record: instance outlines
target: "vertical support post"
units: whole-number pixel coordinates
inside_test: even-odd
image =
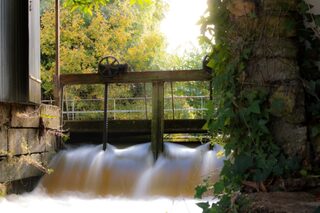
[[[72,120],[75,120],[75,99],[72,99]]]
[[[108,84],[105,84],[104,97],[104,120],[103,137],[103,150],[105,151],[107,147],[108,137],[108,114],[107,116],[108,110]]]
[[[59,107],[60,99],[63,99],[63,97],[59,95],[61,95],[60,88],[61,90],[60,81],[60,47],[59,49],[60,45],[60,0],[55,0],[55,43],[56,41],[55,48],[55,53],[56,51],[55,60],[55,64],[54,87],[54,94],[55,104]]]
[[[204,97],[202,96],[200,100],[201,102],[200,111],[201,109],[201,117],[203,120],[204,116]]]
[[[116,98],[113,98],[113,119],[116,120]]]
[[[63,115],[64,117],[63,110],[63,100],[64,86],[62,85],[61,84],[59,88],[58,92],[59,90],[59,95],[61,98],[60,97],[58,104],[57,102],[55,103],[60,109],[60,127],[58,128],[62,129],[63,123]],[[56,151],[58,151],[63,148],[63,144],[62,137],[58,136],[56,136],[57,145],[56,146]]]
[[[70,110],[69,107],[70,109],[69,104],[68,102],[69,102],[67,95],[67,92],[66,94],[65,92],[64,97],[65,100],[64,100],[66,108],[66,112],[67,120],[70,120]]]
[[[160,81],[156,82],[153,82],[152,95],[152,115],[151,136],[151,146],[154,157],[155,161],[156,160],[161,152],[163,152],[163,144],[164,122],[164,82]]]
[[[174,107],[175,109],[174,102],[173,87],[173,82],[170,82],[171,92],[171,99],[172,111],[172,115],[174,121],[175,119],[175,111]]]
[[[147,99],[147,94],[146,87],[146,83],[144,83],[144,97],[145,111],[145,119],[148,120],[148,114]]]

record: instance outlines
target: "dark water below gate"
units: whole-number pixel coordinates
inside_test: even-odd
[[[109,145],[106,151],[102,151],[102,146],[85,146],[60,152],[51,163],[54,173],[44,176],[35,190],[31,193],[20,196],[12,195],[0,200],[0,207],[6,209],[19,210],[27,208],[33,213],[39,210],[49,212],[55,212],[66,209],[74,211],[82,211],[88,208],[96,209],[100,207],[112,212],[201,212],[201,209],[194,205],[197,201],[192,199],[196,185],[209,176],[212,182],[216,181],[220,170],[223,164],[223,158],[219,157],[224,150],[218,145],[213,150],[209,150],[209,144],[202,145],[196,148],[189,148],[181,145],[164,143],[164,152],[154,163],[149,143],[122,149]]]

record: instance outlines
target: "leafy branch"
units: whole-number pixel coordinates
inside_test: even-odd
[[[79,10],[86,14],[92,15],[93,13],[93,9],[95,8],[99,8],[105,6],[109,3],[110,3],[110,0],[65,0],[64,5],[65,7],[70,8],[71,8],[71,11]],[[151,0],[130,0],[130,4],[132,5],[135,4],[140,6],[143,7],[147,6],[153,3],[153,1]]]

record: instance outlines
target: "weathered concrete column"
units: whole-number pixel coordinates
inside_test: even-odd
[[[306,158],[307,136],[307,129],[304,124],[305,118],[304,93],[303,86],[300,79],[299,67],[297,61],[297,54],[298,50],[297,41],[297,32],[295,20],[296,20],[298,0],[267,0],[253,1],[233,0],[229,8],[237,27],[240,43],[242,34],[248,40],[248,34],[254,38],[252,42],[252,54],[248,61],[248,65],[245,71],[244,81],[246,89],[250,88],[254,89],[264,87],[269,93],[269,99],[270,105],[276,102],[281,102],[282,107],[272,113],[272,133],[277,144],[281,146],[286,154],[290,156],[298,156],[299,160]],[[249,15],[253,13],[257,14],[255,18]]]

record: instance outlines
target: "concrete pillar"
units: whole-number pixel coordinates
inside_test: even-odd
[[[268,0],[254,1],[232,0],[228,9],[233,16],[232,18],[238,30],[237,36],[239,36],[238,42],[241,43],[244,39],[248,39],[248,35],[252,37],[252,54],[248,61],[243,80],[245,84],[244,88],[258,89],[257,88],[265,87],[269,93],[269,100],[270,104],[280,100],[283,104],[282,108],[273,112],[272,125],[272,133],[276,142],[283,148],[284,152],[290,156],[297,156],[301,159],[306,158],[307,142],[307,129],[304,124],[305,120],[304,89],[300,79],[300,72],[297,60],[297,54],[298,50],[297,41],[297,32],[295,19],[298,2],[297,0]],[[256,17],[250,15],[254,13]]]

